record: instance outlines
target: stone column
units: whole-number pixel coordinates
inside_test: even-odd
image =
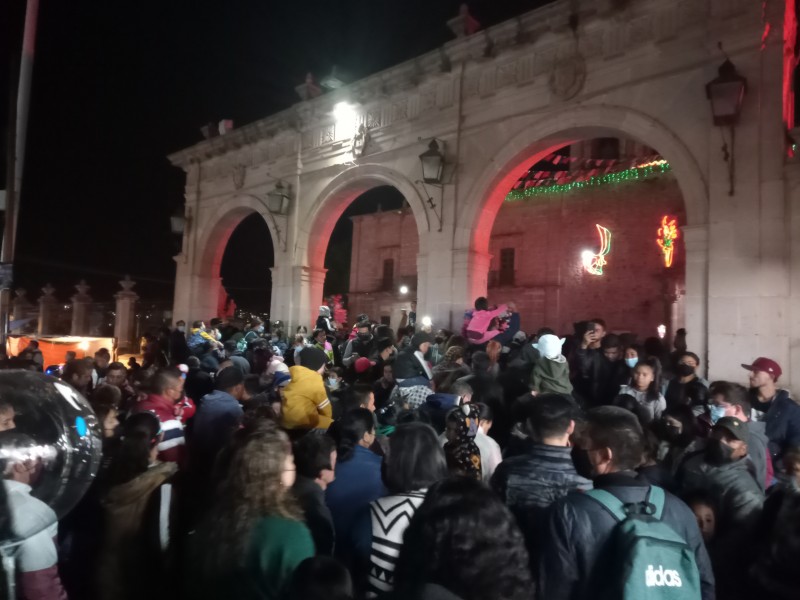
[[[687,346],[700,357],[703,364],[701,368],[705,375],[709,375],[708,336],[709,332],[708,317],[709,260],[708,255],[709,236],[708,229],[705,225],[682,227],[686,257],[685,290],[684,302],[685,320],[684,325],[687,331]]]
[[[293,266],[295,292],[293,295],[294,301],[291,307],[290,327],[292,332],[300,325],[304,325],[311,331],[314,327],[323,296],[323,288],[327,269],[318,269],[306,266]]]
[[[38,327],[37,336],[42,336],[54,333],[54,324],[58,302],[54,296],[55,288],[48,283],[45,287],[41,288],[43,295],[38,299],[39,309]]]
[[[79,284],[74,287],[78,293],[72,296],[72,314],[71,335],[76,336],[83,336],[88,334],[90,326],[90,315],[89,315],[92,299],[88,294],[90,287],[86,284],[85,280],[81,280]]]
[[[117,343],[118,352],[126,352],[135,348],[135,318],[136,302],[139,296],[131,290],[135,286],[135,282],[126,275],[125,279],[119,282],[122,288],[121,291],[115,294],[116,306],[116,313],[114,333]]]

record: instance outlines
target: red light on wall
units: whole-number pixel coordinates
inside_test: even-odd
[[[669,268],[672,266],[674,257],[675,243],[679,236],[679,232],[677,226],[677,219],[664,214],[662,218],[661,226],[657,232],[657,243],[662,251],[665,267]]]

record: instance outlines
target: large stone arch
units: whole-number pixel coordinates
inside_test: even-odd
[[[216,210],[203,218],[199,229],[196,233],[196,238],[200,247],[196,249],[198,259],[194,265],[196,274],[205,274],[219,277],[222,258],[229,239],[235,228],[247,217],[254,213],[260,214],[268,228],[273,248],[277,249],[275,223],[262,200],[255,195],[247,194],[236,194],[223,201]]]
[[[692,334],[692,344],[697,353],[707,359],[709,289],[708,260],[709,193],[706,177],[695,157],[680,137],[665,124],[642,112],[628,107],[605,105],[573,107],[544,115],[523,129],[496,152],[469,189],[459,211],[454,239],[454,248],[463,250],[470,259],[462,291],[471,298],[486,294],[489,263],[489,242],[495,219],[508,192],[530,166],[554,150],[579,140],[596,137],[627,137],[653,148],[669,162],[682,194],[687,222],[683,228],[687,259],[685,279],[685,291],[681,306],[685,313],[685,326]]]
[[[336,223],[348,206],[363,193],[373,188],[387,185],[395,187],[404,197],[410,206],[416,222],[421,244],[420,251],[425,243],[425,234],[429,229],[429,219],[424,200],[419,190],[412,181],[396,170],[379,164],[364,164],[349,168],[337,175],[324,187],[306,213],[299,221],[295,246],[295,252],[300,263],[315,269],[322,269],[329,238]]]
[[[548,114],[525,128],[497,151],[477,178],[460,210],[455,238],[455,247],[467,249],[480,253],[487,253],[493,223],[507,193],[530,166],[557,148],[581,139],[596,137],[628,137],[653,148],[669,162],[683,195],[689,227],[704,226],[708,223],[708,192],[706,180],[695,158],[682,140],[664,124],[650,116],[629,107],[601,105],[597,106],[580,106]]]

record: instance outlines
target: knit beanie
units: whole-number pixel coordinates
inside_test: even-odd
[[[411,345],[414,350],[418,350],[421,345],[425,343],[433,343],[433,340],[428,332],[421,331],[416,333],[412,336]]]
[[[313,371],[317,371],[328,362],[328,357],[324,351],[315,347],[306,347],[299,353],[300,365]]]

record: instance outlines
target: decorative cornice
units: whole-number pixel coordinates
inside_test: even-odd
[[[677,0],[665,3],[660,0],[640,0],[624,3],[614,0],[560,0],[470,36],[454,39],[435,50],[308,101],[302,101],[283,111],[169,155],[171,163],[188,171],[192,163],[203,162],[202,179],[208,181],[227,176],[238,166],[250,167],[333,146],[356,135],[362,125],[370,132],[454,106],[458,91],[457,81],[450,71],[452,64],[465,63],[463,98],[487,97],[502,89],[526,85],[540,78],[552,82],[554,71],[578,54],[589,64],[630,53],[633,48],[666,42],[708,27],[709,19],[724,20],[754,9],[750,0]],[[331,114],[335,104],[341,101],[357,103],[360,109],[352,131],[338,131]],[[569,25],[569,16],[576,5],[579,18],[578,47]]]

